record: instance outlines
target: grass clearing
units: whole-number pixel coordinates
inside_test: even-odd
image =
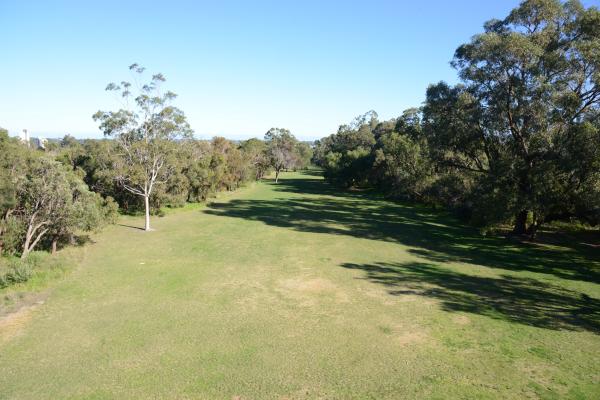
[[[204,398],[242,399],[385,398],[597,398],[600,388],[600,256],[597,249],[575,242],[551,246],[523,245],[495,238],[484,238],[445,215],[423,207],[388,202],[365,193],[338,193],[312,173],[287,173],[277,183],[266,181],[218,198],[206,207],[191,207],[153,220],[155,231],[147,233],[135,228],[142,223],[141,218],[127,217],[94,238],[95,244],[73,252],[86,252],[80,267],[58,283],[45,303],[30,310],[0,345],[0,397],[21,399]]]

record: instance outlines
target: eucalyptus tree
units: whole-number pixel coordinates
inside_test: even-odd
[[[251,138],[241,143],[241,149],[250,166],[254,169],[254,179],[258,180],[262,178],[271,166],[268,154],[267,144],[263,141],[255,138]]]
[[[295,167],[299,169],[305,169],[309,167],[313,156],[313,150],[309,143],[303,142],[297,142],[294,149],[296,156],[296,163]]]
[[[90,191],[77,175],[58,162],[42,157],[29,160],[26,173],[20,179],[17,189],[17,207],[14,214],[21,220],[23,227],[23,238],[21,258],[25,258],[46,236],[53,236],[53,251],[61,235],[72,233],[76,228],[87,229],[100,225],[105,217],[91,218],[90,213],[101,214],[95,207],[102,208],[100,196]]]
[[[182,156],[185,162],[181,172],[187,177],[188,183],[188,196],[187,201],[192,202],[197,202],[205,200],[211,191],[211,185],[209,181],[209,172],[212,155],[212,150],[210,142],[203,140],[192,140],[182,149]]]
[[[58,151],[57,160],[67,165],[71,166],[73,170],[75,170],[83,157],[85,157],[85,151],[83,145],[76,139],[70,135],[66,135],[60,140]]]
[[[275,172],[275,181],[277,184],[279,175],[282,170],[291,168],[293,166],[295,157],[294,150],[297,140],[290,132],[288,129],[282,128],[272,128],[265,134],[264,138],[267,143],[268,148],[267,152],[271,165]]]
[[[17,196],[17,192],[19,177],[22,176],[26,163],[24,155],[27,148],[19,143],[17,139],[8,137],[8,132],[4,129],[0,128],[0,154],[3,154],[0,158],[0,255],[3,253],[5,239],[13,215],[18,205]]]
[[[491,208],[490,213],[502,218],[513,215],[515,233],[529,233],[533,235],[541,223],[568,208],[568,193],[591,179],[590,171],[586,167],[569,169],[569,163],[558,163],[583,137],[593,138],[600,107],[600,12],[595,8],[585,8],[577,1],[529,0],[523,2],[504,19],[487,21],[485,31],[457,49],[452,64],[459,72],[462,83],[454,88],[442,83],[429,88],[424,113],[424,121],[434,156],[446,166],[470,174],[482,188],[480,202]],[[591,140],[587,146],[598,146]]]
[[[53,254],[57,251],[57,244],[73,242],[74,237],[77,232],[84,232],[95,231],[108,224],[115,222],[118,206],[110,197],[104,199],[100,194],[90,191],[88,187],[74,171],[65,171],[65,173],[56,175],[61,180],[55,183],[57,189],[54,195],[59,202],[60,207],[55,207],[49,218],[47,235],[50,240],[50,247]]]
[[[325,177],[335,183],[345,187],[358,186],[366,183],[372,166],[372,149],[376,140],[373,132],[379,123],[377,113],[373,110],[357,117],[349,124],[341,125],[338,129],[337,133],[323,139],[316,144],[314,160],[317,164],[324,168]]]
[[[20,182],[18,191],[19,201],[19,217],[23,221],[25,230],[21,254],[21,258],[25,258],[49,231],[52,218],[59,214],[65,207],[71,194],[66,186],[62,184],[65,180],[65,173],[58,163],[40,157],[32,163],[26,177]]]
[[[183,112],[171,104],[177,95],[170,91],[162,92],[161,85],[166,78],[160,73],[152,76],[149,83],[141,85],[136,78],[133,83],[124,80],[120,84],[110,83],[105,90],[116,92],[124,100],[123,107],[116,111],[99,111],[93,116],[94,120],[100,122],[100,128],[106,136],[114,138],[119,144],[121,151],[114,164],[115,178],[123,188],[133,194],[143,198],[145,211],[145,230],[150,231],[150,199],[156,186],[165,183],[173,171],[169,158],[175,148],[174,141],[192,137],[192,131]],[[134,74],[141,77],[146,69],[134,63],[129,68]]]
[[[400,118],[380,123],[374,130],[376,142],[373,148],[373,174],[371,178],[377,186],[393,196],[407,199],[424,201],[434,176],[433,168],[426,139],[422,136],[420,112],[416,109],[407,109]]]

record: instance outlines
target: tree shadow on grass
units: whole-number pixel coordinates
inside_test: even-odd
[[[131,229],[144,231],[146,230],[142,227],[131,225],[119,223],[116,225],[123,227],[129,228]]]
[[[267,182],[282,197],[273,199],[236,199],[226,203],[213,203],[203,212],[215,215],[259,221],[271,225],[306,232],[345,235],[362,238],[400,243],[410,247],[409,252],[434,262],[462,262],[515,271],[527,271],[551,274],[560,278],[600,283],[600,249],[582,246],[572,242],[553,247],[519,243],[496,237],[483,237],[474,229],[463,225],[451,216],[420,205],[410,205],[388,201],[377,195],[366,193],[340,191],[310,173],[299,179],[281,179],[279,183]]]
[[[503,275],[497,278],[468,275],[430,264],[413,262],[408,263],[342,264],[343,268],[365,271],[367,280],[387,287],[388,293],[395,296],[414,295],[432,298],[441,301],[442,309],[452,312],[468,312],[487,316],[493,318],[547,329],[587,331],[600,334],[600,300],[553,285],[547,284],[534,279]]]

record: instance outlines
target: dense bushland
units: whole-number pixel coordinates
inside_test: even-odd
[[[56,252],[58,246],[75,241],[77,233],[95,230],[105,224],[113,221],[116,213],[116,205],[112,199],[91,191],[82,179],[82,171],[72,169],[56,160],[49,154],[32,149],[16,139],[10,138],[4,130],[0,135],[0,152],[3,156],[0,163],[0,254],[19,254],[23,259],[35,248],[46,248]]]
[[[487,21],[485,31],[457,49],[452,64],[457,69],[462,82],[454,86],[441,82],[428,88],[422,108],[406,110],[398,119],[380,122],[372,111],[339,128],[339,132],[316,142],[314,161],[324,168],[327,179],[339,185],[376,187],[392,196],[443,206],[456,211],[476,224],[485,227],[512,224],[514,233],[534,235],[541,225],[550,221],[575,219],[595,226],[600,221],[600,13],[597,8],[585,8],[577,1],[535,0],[524,2],[504,19]]]
[[[45,249],[54,252],[60,247],[77,242],[78,236],[88,231],[100,229],[103,225],[114,222],[118,209],[129,214],[145,210],[143,198],[125,189],[120,178],[119,164],[122,160],[122,149],[117,141],[109,139],[79,141],[67,135],[60,142],[52,143],[44,151],[33,149],[2,131],[0,135],[0,151],[3,155],[0,167],[1,216],[0,221],[0,254],[25,256],[35,249]],[[188,202],[201,202],[222,190],[234,190],[247,182],[259,179],[272,168],[271,152],[274,146],[268,141],[252,139],[238,143],[217,137],[209,141],[190,138],[172,143],[168,154],[169,170],[156,185],[149,200],[152,214],[159,214],[162,207],[179,207]],[[290,136],[291,147],[282,168],[295,169],[307,167],[312,155],[310,147]]]
[[[156,214],[160,212],[161,207],[178,207],[188,203],[204,201],[220,191],[232,191],[247,183],[261,178],[272,169],[269,153],[269,143],[258,139],[234,142],[221,137],[216,137],[211,140],[198,140],[191,138],[174,142],[169,157],[170,169],[164,180],[158,184],[150,197],[151,213]],[[116,141],[107,139],[101,140],[88,139],[80,142],[68,136],[62,140],[57,150],[57,158],[75,170],[81,171],[84,180],[92,191],[99,193],[105,198],[114,198],[123,212],[134,212],[143,211],[143,199],[124,189],[121,185],[117,176],[118,172],[114,165],[119,162],[120,148]],[[310,165],[311,153],[303,158],[294,150],[291,162],[285,164],[286,169],[301,169]],[[310,148],[305,144],[294,140],[295,148]]]

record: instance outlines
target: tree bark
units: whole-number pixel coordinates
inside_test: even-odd
[[[535,240],[537,232],[541,224],[541,222],[538,217],[537,213],[534,212],[533,217],[533,221],[531,225],[527,228],[527,233],[532,241]]]
[[[58,237],[53,237],[51,247],[51,253],[52,255],[56,254],[57,248]]]
[[[48,232],[48,228],[44,229],[40,232],[39,232],[31,244],[31,239],[33,239],[34,233],[37,229],[37,228],[32,231],[28,230],[25,242],[21,256],[21,259],[25,259],[29,253],[33,250],[42,237]],[[43,223],[37,226],[43,226]]]
[[[527,210],[522,210],[517,214],[513,230],[513,234],[523,234],[527,233],[527,219],[529,211]]]
[[[23,251],[22,249],[21,259],[22,259],[26,258],[31,249],[30,244],[33,234],[31,231],[32,230],[32,226],[30,225],[26,233],[25,241],[23,245]]]
[[[145,197],[144,195],[145,211],[145,231],[149,231],[151,230],[150,225],[150,212],[149,197],[147,194]]]

